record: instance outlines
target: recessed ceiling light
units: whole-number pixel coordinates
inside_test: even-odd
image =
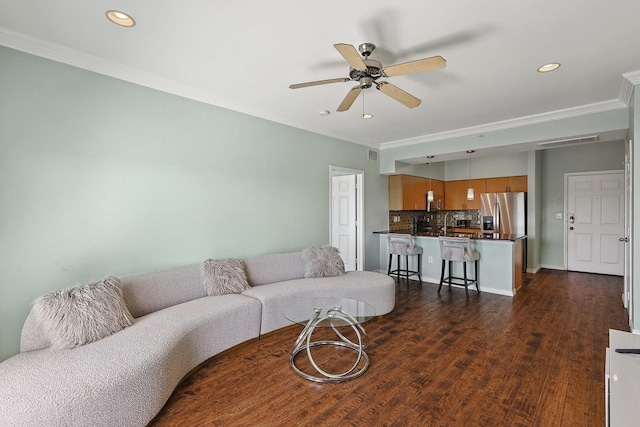
[[[561,64],[559,63],[550,63],[542,66],[537,69],[538,72],[543,73],[553,71],[559,68]]]
[[[369,113],[363,113],[361,116],[362,119],[369,119],[373,118],[373,115]]]
[[[322,116],[328,116],[330,113],[331,112],[327,110],[323,110],[319,112],[319,115]]]
[[[125,13],[120,11],[112,10],[108,10],[105,14],[108,19],[112,22],[118,25],[126,27],[130,27],[135,26],[136,22],[132,17]]]

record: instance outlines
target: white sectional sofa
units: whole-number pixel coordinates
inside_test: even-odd
[[[395,283],[389,276],[373,272],[349,272],[338,277],[305,278],[305,265],[301,252],[250,257],[243,260],[250,288],[239,294],[207,296],[202,284],[201,263],[160,271],[137,274],[120,278],[122,294],[129,310],[135,321],[133,325],[100,340],[71,349],[52,349],[31,312],[25,322],[21,339],[21,353],[0,364],[0,426],[146,426],[161,409],[177,385],[192,369],[213,356],[238,344],[291,324],[282,314],[283,307],[297,300],[322,296],[335,296],[362,300],[375,307],[377,315],[384,315],[393,310],[395,303]]]

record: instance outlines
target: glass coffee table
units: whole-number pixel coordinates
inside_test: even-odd
[[[333,297],[323,297],[297,301],[284,309],[283,314],[288,320],[305,326],[298,337],[291,352],[290,359],[291,366],[296,373],[309,380],[319,382],[338,382],[353,379],[363,374],[369,366],[369,358],[365,351],[369,340],[362,324],[375,316],[375,308],[364,302],[345,298]],[[346,348],[354,351],[357,355],[353,364],[345,371],[338,373],[330,373],[319,366],[312,353],[312,347],[331,346],[335,348]],[[317,328],[331,328],[336,336],[332,339],[313,340],[313,335]],[[315,373],[305,372],[298,365],[296,361],[298,355],[306,350],[307,359]]]

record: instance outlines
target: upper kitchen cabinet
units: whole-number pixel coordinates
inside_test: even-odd
[[[486,192],[489,193],[514,192],[528,192],[528,183],[527,176],[526,175],[522,176],[516,176],[492,178],[486,178]]]
[[[393,175],[389,177],[389,210],[395,211],[406,210],[426,210],[426,194],[428,190],[428,179],[407,175]]]
[[[434,195],[434,200],[431,204],[431,209],[429,209],[433,211],[435,210],[444,209],[445,199],[445,186],[443,181],[437,180],[432,180],[430,181],[427,177],[426,182],[426,187],[427,193],[431,189]]]
[[[472,179],[470,180],[465,180],[445,181],[444,186],[446,195],[444,204],[445,210],[479,210],[481,206],[480,194],[487,192],[486,189],[485,179]],[[467,200],[467,189],[470,185],[474,190],[474,200]]]

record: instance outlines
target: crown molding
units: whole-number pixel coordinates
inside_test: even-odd
[[[409,146],[422,143],[467,136],[510,129],[520,127],[591,114],[609,111],[627,107],[627,105],[617,99],[606,101],[560,110],[496,122],[475,126],[425,135],[417,137],[383,143],[380,148],[381,150]]]
[[[207,96],[199,95],[195,88],[146,72],[76,50],[29,36],[0,27],[0,44],[13,49],[57,62],[143,86],[204,102],[211,103]]]
[[[634,86],[640,83],[640,70],[634,71],[623,74],[622,77],[623,77],[619,97],[620,101],[624,103],[628,106],[630,104],[631,100],[634,90]]]

